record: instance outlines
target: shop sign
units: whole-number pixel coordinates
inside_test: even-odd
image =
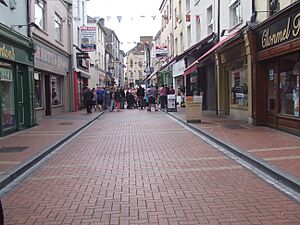
[[[296,11],[288,16],[281,19],[263,29],[258,31],[256,37],[258,41],[257,42],[257,49],[260,50],[264,50],[295,39],[300,37],[300,12]]]
[[[28,54],[25,50],[18,48],[15,47],[11,45],[4,43],[0,41],[0,58],[12,61],[19,62],[25,64],[32,64],[29,59]]]
[[[183,75],[185,68],[185,62],[183,58],[182,60],[181,60],[174,64],[172,70],[173,68],[173,77],[177,77],[178,76]]]
[[[1,81],[5,81],[12,82],[13,81],[13,77],[12,70],[3,68],[0,68],[0,79]]]
[[[155,56],[158,57],[164,57],[168,56],[168,49],[166,45],[159,45],[155,46]]]
[[[92,27],[82,26],[84,27],[80,27],[81,35],[81,50],[87,52],[96,51],[96,27]]]
[[[69,70],[69,65],[70,59],[64,55],[59,52],[52,49],[41,43],[37,42],[35,42],[36,47],[35,58],[35,67],[44,70],[50,71],[57,74],[66,75]]]
[[[225,63],[233,61],[244,56],[245,56],[246,52],[245,47],[241,44],[226,51],[220,54],[220,60],[222,64]]]

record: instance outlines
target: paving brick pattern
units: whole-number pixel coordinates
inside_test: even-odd
[[[20,152],[10,152],[0,153],[0,175],[7,173],[11,169],[20,164],[24,161],[39,153],[40,151],[49,147],[60,140],[64,139],[66,135],[70,134],[72,132],[76,129],[82,126],[97,115],[99,115],[99,112],[87,115],[84,111],[79,111],[75,113],[65,113],[60,115],[49,117],[40,121],[38,125],[30,129],[25,130],[5,137],[0,137],[0,148],[5,147],[17,147],[24,146],[28,147],[24,151]],[[68,123],[68,125],[58,125],[62,123]]]
[[[277,190],[231,159],[219,152],[185,129],[162,113],[136,110],[128,110],[120,112],[107,113],[100,119],[57,152],[43,166],[10,192],[2,199],[5,209],[6,225],[71,225],[97,225],[101,224],[122,225],[132,224],[179,225],[213,224],[228,225],[273,224],[280,225],[287,224],[300,225],[300,208],[298,204]]]
[[[300,179],[300,137],[284,132],[266,127],[258,126],[231,119],[226,116],[216,116],[214,112],[204,112],[202,123],[192,123],[190,124],[202,130],[224,142],[243,150],[247,151],[267,161]],[[185,120],[185,108],[178,108],[178,112],[171,112],[171,114],[178,118]],[[238,127],[243,129],[235,129]]]

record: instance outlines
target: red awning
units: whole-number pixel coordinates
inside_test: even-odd
[[[188,67],[186,68],[184,72],[184,76],[185,76],[191,73],[196,71],[197,69],[197,64],[211,53],[213,52],[219,47],[237,35],[241,29],[237,30],[236,30],[231,33],[230,34],[215,45],[205,53],[201,56],[194,62]]]

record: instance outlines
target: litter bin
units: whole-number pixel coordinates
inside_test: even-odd
[[[172,112],[170,111],[175,112],[177,111],[176,99],[176,95],[174,94],[169,94],[171,95],[167,95],[167,112]]]

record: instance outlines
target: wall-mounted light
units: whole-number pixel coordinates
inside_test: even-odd
[[[11,28],[18,27],[19,29],[25,26],[34,27],[40,29],[40,27],[36,24],[33,22],[32,22],[28,24],[15,25],[11,25]]]
[[[6,2],[4,1],[6,0],[0,0],[0,3],[7,7],[8,6]]]

